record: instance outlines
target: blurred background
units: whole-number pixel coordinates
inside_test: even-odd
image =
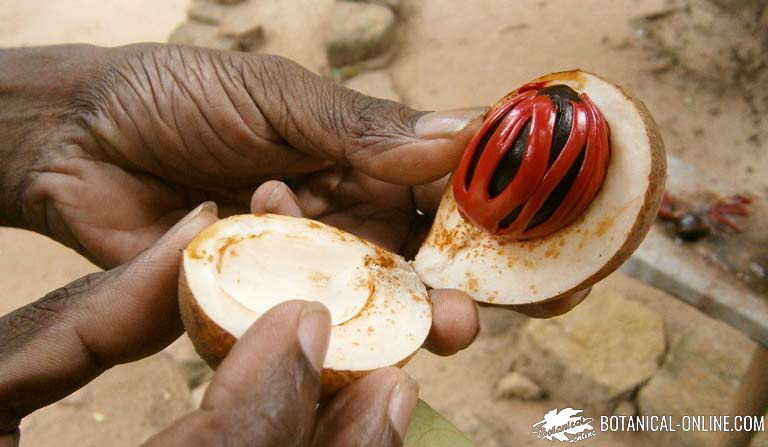
[[[473,347],[449,359],[421,352],[407,368],[422,384],[422,397],[451,420],[481,447],[551,445],[532,434],[532,427],[550,408],[583,408],[586,415],[723,415],[735,410],[763,415],[767,404],[768,332],[768,125],[768,11],[765,0],[519,0],[375,0],[361,1],[341,0],[0,0],[0,47],[10,47],[79,42],[111,46],[147,41],[162,41],[249,52],[282,54],[353,89],[427,110],[488,105],[526,81],[549,72],[578,68],[599,73],[644,101],[658,122],[669,154],[669,178],[663,213],[641,248],[623,268],[596,287],[591,297],[569,314],[549,320],[530,320],[508,311],[482,308],[483,331]],[[197,405],[211,374],[184,338],[160,355],[110,371],[79,392],[23,420],[23,445],[133,446]],[[8,312],[96,268],[71,251],[44,238],[20,230],[0,229],[0,313]],[[587,443],[597,446],[716,446],[716,433],[679,431],[672,433],[600,433]],[[768,445],[765,432],[751,441],[753,447]],[[729,445],[747,445],[743,437]]]

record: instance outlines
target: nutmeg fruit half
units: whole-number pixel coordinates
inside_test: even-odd
[[[480,302],[514,307],[532,316],[547,317],[566,312],[581,300],[572,293],[589,287],[619,267],[639,245],[649,229],[658,210],[666,172],[666,159],[657,126],[645,106],[616,86],[592,74],[577,70],[552,74],[536,79],[507,95],[491,108],[480,131],[468,146],[439,207],[434,223],[413,264],[424,283],[435,288],[456,288],[467,292]]]
[[[260,315],[281,302],[296,299],[322,302],[330,311],[332,329],[322,377],[323,393],[330,394],[371,370],[391,366],[402,366],[421,347],[429,332],[432,319],[431,308],[426,288],[410,265],[402,257],[384,250],[354,235],[313,220],[268,214],[234,216],[219,221],[199,234],[184,250],[180,275],[179,300],[184,325],[198,353],[214,368],[221,362],[235,342]]]

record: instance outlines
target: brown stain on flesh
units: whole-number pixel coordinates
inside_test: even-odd
[[[610,216],[606,216],[598,223],[594,233],[597,237],[601,237],[605,235],[610,229],[613,225],[615,220],[615,216],[611,215]]]
[[[325,286],[329,282],[331,278],[330,275],[324,274],[320,272],[314,271],[309,274],[308,277],[310,280],[322,286]]]
[[[419,295],[415,293],[410,293],[411,298],[416,302],[423,302],[424,300],[424,298]]]
[[[467,279],[467,287],[469,291],[474,293],[478,291],[479,289],[479,283],[478,279],[474,274],[469,271],[465,271],[465,275]]]
[[[344,326],[348,323],[360,317],[367,315],[373,306],[374,302],[374,297],[376,293],[377,287],[376,281],[374,279],[372,274],[370,274],[365,282],[365,285],[368,290],[368,296],[365,305],[361,308],[359,312],[354,315],[347,320],[339,324],[338,326]]]
[[[470,246],[474,235],[480,230],[463,221],[453,229],[449,230],[444,228],[437,231],[434,236],[434,246],[439,250],[443,252],[447,252],[452,258],[459,252]]]
[[[554,259],[558,258],[560,254],[560,250],[555,246],[551,246],[547,248],[547,249],[544,253],[544,257]]]
[[[268,230],[250,234],[246,236],[230,236],[222,239],[226,241],[216,250],[217,256],[200,249],[200,244],[207,239],[215,237],[217,230],[214,225],[205,230],[193,240],[187,248],[190,258],[195,259],[202,259],[205,257],[206,262],[212,263],[216,261],[216,266],[217,272],[221,273],[221,271],[224,255],[228,248],[246,239],[252,240],[260,238],[273,232]],[[233,248],[229,254],[234,257],[238,256],[238,252]]]
[[[367,255],[364,258],[364,265],[369,268],[374,267],[378,267],[386,269],[392,269],[395,265],[395,259],[389,254],[381,248],[375,247],[375,256]]]
[[[218,254],[216,269],[218,273],[221,273],[222,266],[224,258],[224,254],[229,247],[242,241],[243,238],[238,236],[231,236],[226,238],[224,244],[218,248],[217,252]],[[236,252],[233,250],[231,255],[236,256]]]
[[[360,239],[355,236],[340,229],[333,227],[329,227],[339,239],[343,242],[354,242],[362,240]]]
[[[187,253],[191,259],[203,259],[206,254],[204,250],[201,250],[200,246],[203,242],[214,238],[218,232],[219,225],[215,224],[205,229],[194,238],[187,247]]]

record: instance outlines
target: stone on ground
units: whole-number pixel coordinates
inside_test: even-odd
[[[222,50],[233,50],[238,49],[238,44],[236,40],[231,38],[220,35],[217,26],[202,23],[195,21],[187,21],[178,26],[169,38],[169,43],[204,47]]]
[[[340,0],[343,1],[355,2],[366,3],[371,3],[383,5],[388,7],[395,11],[398,11],[402,4],[402,0]]]
[[[231,9],[228,6],[203,0],[194,0],[187,11],[188,19],[213,25],[217,25],[227,20],[229,13]]]
[[[396,22],[395,16],[391,9],[377,4],[340,1],[336,3],[333,8],[331,27],[326,46],[328,61],[332,67],[340,67],[356,63],[382,54],[393,38]]]
[[[396,90],[391,77],[386,71],[380,70],[366,72],[352,78],[343,84],[347,87],[353,89],[369,96],[386,99],[399,102],[402,102],[402,98]]]
[[[750,444],[750,447],[768,447],[768,430],[764,431],[758,432],[755,436]],[[767,412],[764,419],[768,420],[768,414]]]
[[[628,299],[615,290],[599,288],[583,303],[568,314],[546,320],[530,320],[522,330],[518,357],[514,361],[514,369],[535,381],[551,396],[566,401],[571,405],[610,404],[627,395],[651,377],[656,371],[665,348],[664,330],[661,316],[639,303]]]
[[[172,344],[163,351],[167,354],[176,362],[190,389],[194,389],[200,385],[210,380],[213,375],[213,371],[197,353],[191,341],[188,336],[184,334]]]
[[[617,416],[622,416],[631,417],[637,415],[637,409],[633,402],[628,400],[624,400],[618,404],[614,410],[613,414]]]
[[[758,3],[753,0],[740,1],[724,0],[692,0],[679,7],[660,14],[653,15],[645,20],[644,29],[660,49],[676,55],[676,61],[701,76],[728,82],[741,82],[760,69],[768,60],[761,41],[763,32],[757,24],[754,11],[744,17],[739,11],[759,8],[746,8],[746,3]]]
[[[257,19],[248,15],[237,14],[230,17],[224,22],[221,25],[219,32],[223,37],[232,38],[238,42],[239,48],[244,51],[252,51],[258,48],[264,42],[264,31],[262,26]]]
[[[673,415],[676,419],[686,415],[719,415],[728,414],[733,396],[746,369],[755,346],[748,340],[739,336],[733,336],[733,329],[717,325],[711,325],[707,327],[689,327],[687,332],[683,333],[673,341],[662,366],[658,372],[638,393],[637,400],[640,414],[649,415]],[[666,445],[685,446],[708,446],[715,440],[711,433],[678,431],[664,434]]]
[[[543,398],[543,390],[534,382],[522,374],[515,372],[511,372],[500,380],[496,388],[496,398],[517,398],[525,400],[535,400]]]
[[[315,73],[328,72],[325,48],[325,37],[328,33],[331,13],[336,0],[258,0],[238,2],[221,2],[210,0],[196,0],[188,12],[189,20],[175,31],[170,39],[171,43],[203,46],[218,49],[228,49],[244,51],[258,51],[263,53],[280,55],[293,60]]]

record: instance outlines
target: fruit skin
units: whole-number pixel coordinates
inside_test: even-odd
[[[186,273],[182,262],[182,269],[179,276],[179,304],[183,324],[198,353],[212,369],[216,369],[237,341],[235,337],[220,327],[205,314],[199,306],[188,285]]]
[[[578,70],[573,70],[550,74],[532,81],[553,84],[565,82],[575,85],[577,92],[583,84],[594,83],[596,87],[610,86],[627,102],[633,107],[643,124],[643,133],[648,145],[650,168],[648,172],[647,185],[641,198],[642,203],[634,220],[627,228],[623,241],[596,270],[563,291],[558,291],[557,295],[525,301],[511,302],[491,302],[466,285],[462,286],[460,280],[451,283],[438,273],[426,271],[435,260],[425,261],[423,266],[417,254],[415,268],[427,285],[437,288],[457,288],[465,291],[480,301],[497,306],[507,307],[535,317],[544,318],[567,312],[581,301],[583,296],[574,299],[572,293],[588,288],[618,268],[640,244],[655,219],[660,203],[666,175],[666,159],[662,140],[656,124],[644,104],[628,95],[624,90],[595,75]],[[456,205],[450,185],[444,194],[436,220],[422,248],[437,248],[440,253],[434,255],[434,250],[430,257],[439,256],[453,258],[461,247],[453,243],[447,249],[440,247],[441,232],[447,231],[443,224],[451,213],[456,213]],[[475,248],[484,243],[504,251],[504,239],[486,233],[463,219],[460,230],[470,233],[463,238],[465,243],[468,239]],[[488,113],[492,112],[504,104],[517,93],[516,89],[497,102]],[[548,237],[571,237],[570,227],[566,227]],[[548,276],[556,278],[569,274],[552,269]],[[482,288],[482,282],[487,278],[477,277],[473,281]],[[525,282],[523,275],[514,279],[518,282]],[[621,119],[624,117],[610,117],[606,115],[606,119]],[[497,265],[498,269],[505,270],[506,265]],[[578,226],[578,220],[572,226]],[[477,242],[472,239],[485,241]]]

